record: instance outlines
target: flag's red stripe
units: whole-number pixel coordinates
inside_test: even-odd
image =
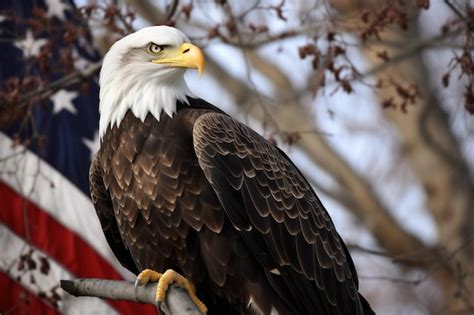
[[[0,214],[0,221],[2,221],[13,231],[21,237],[25,238],[29,235],[31,243],[42,251],[52,257],[69,271],[77,277],[86,278],[122,279],[121,275],[101,256],[96,252],[79,236],[65,227],[47,213],[36,206],[17,193],[4,183],[0,182],[1,209]],[[121,314],[156,314],[155,308],[150,305],[145,305],[137,303],[117,301],[109,301]],[[27,233],[25,226],[24,211],[26,208],[29,228]]]
[[[56,309],[13,280],[7,275],[0,271],[0,283],[2,284],[2,288],[0,296],[0,314],[18,315],[27,314],[55,315],[60,313]]]

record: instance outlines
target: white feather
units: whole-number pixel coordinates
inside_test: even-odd
[[[277,275],[281,275],[280,271],[276,268],[273,269],[269,271],[272,272],[270,273]]]
[[[164,26],[155,26],[142,29],[123,38],[115,43],[110,49],[104,58],[99,80],[100,88],[100,102],[99,109],[100,113],[99,130],[101,139],[109,126],[120,125],[127,111],[131,110],[136,117],[143,121],[150,112],[158,121],[162,111],[171,117],[176,111],[176,104],[177,100],[188,104],[186,96],[193,96],[186,84],[184,78],[185,69],[164,66],[151,63],[145,52],[148,44],[152,42],[159,45],[167,45],[178,47],[189,40],[184,34],[175,28]]]
[[[266,314],[258,307],[258,306],[255,302],[254,298],[251,296],[250,296],[247,306],[248,308],[252,309],[255,314],[264,315]],[[269,315],[279,315],[279,312],[273,307],[273,305]]]

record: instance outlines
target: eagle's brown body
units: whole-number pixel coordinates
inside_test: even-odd
[[[252,130],[229,117],[213,106],[201,100],[190,98],[190,106],[179,104],[173,119],[162,112],[159,122],[150,113],[143,123],[129,111],[119,126],[109,127],[102,140],[100,149],[91,167],[91,194],[107,239],[114,252],[124,266],[136,273],[148,268],[161,272],[170,268],[176,270],[195,283],[198,295],[209,308],[210,313],[249,313],[253,307],[266,315],[275,310],[281,314],[368,314],[370,309],[363,298],[357,293],[357,276],[351,259],[323,206],[302,175],[283,153]]]

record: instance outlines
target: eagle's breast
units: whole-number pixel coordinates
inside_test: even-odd
[[[199,167],[193,147],[192,130],[195,120],[206,111],[192,108],[180,110],[171,118],[163,112],[159,121],[149,114],[143,122],[130,111],[125,116],[119,126],[109,127],[102,140],[100,155],[100,161],[105,172],[104,183],[110,194],[117,221],[124,243],[130,251],[135,262],[140,269],[149,268],[160,270],[186,265],[187,260],[196,258],[185,251],[197,246],[188,242],[197,242],[197,237],[190,237],[205,226],[216,233],[222,229],[224,218],[224,212],[220,210],[221,206]]]

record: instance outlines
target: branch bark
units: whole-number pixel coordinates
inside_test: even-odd
[[[73,280],[61,280],[61,288],[70,294],[77,297],[82,296],[87,296],[118,300],[123,300],[156,305],[155,301],[156,289],[156,283],[151,283],[145,286],[139,286],[136,290],[133,282],[112,280],[92,279],[77,279]],[[161,306],[161,312],[166,315],[204,315],[191,299],[186,290],[176,284],[172,284],[167,291],[165,302]]]

